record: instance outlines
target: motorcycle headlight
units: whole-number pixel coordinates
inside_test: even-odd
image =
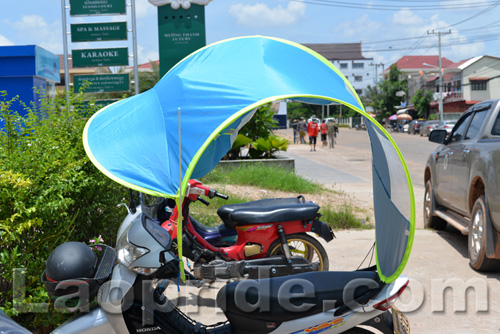
[[[158,269],[156,268],[132,267],[132,265],[136,260],[150,252],[145,248],[139,247],[129,242],[128,237],[128,233],[129,227],[124,232],[120,238],[117,243],[117,256],[119,261],[130,269],[140,274],[145,275],[149,275],[155,272]]]

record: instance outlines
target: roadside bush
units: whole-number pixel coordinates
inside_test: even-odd
[[[65,315],[44,312],[48,307],[41,305],[36,313],[27,307],[28,303],[48,303],[49,299],[40,278],[50,252],[58,245],[68,240],[86,242],[100,234],[107,243],[114,243],[116,230],[124,215],[115,207],[126,195],[126,190],[109,179],[96,169],[85,154],[82,143],[82,133],[88,117],[96,111],[93,106],[82,102],[83,95],[69,94],[68,101],[64,95],[51,100],[43,96],[43,92],[37,92],[41,98],[39,106],[26,106],[27,115],[22,117],[10,108],[13,100],[5,100],[6,92],[0,92],[0,115],[5,126],[0,131],[0,304],[5,312],[31,330],[44,331],[59,323]],[[13,274],[15,268],[23,268],[25,289],[23,294],[16,290],[13,300]]]

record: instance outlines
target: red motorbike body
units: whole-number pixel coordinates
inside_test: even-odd
[[[226,247],[215,247],[202,237],[193,224],[190,217],[184,217],[184,229],[204,248],[219,255],[226,260],[238,260],[255,259],[266,257],[273,242],[280,239],[280,234],[287,236],[294,234],[313,232],[329,241],[333,239],[333,233],[328,225],[318,220],[319,205],[312,203],[304,203],[300,198],[293,198],[261,200],[240,204],[227,205],[219,208],[218,213],[226,228],[237,230],[237,239],[234,244]],[[183,202],[183,207],[188,206],[191,201],[198,200],[200,195],[210,196],[210,191],[215,191],[204,186],[198,180],[191,180],[188,195]],[[176,206],[169,219],[162,224],[174,240],[177,236],[177,227],[178,211]]]

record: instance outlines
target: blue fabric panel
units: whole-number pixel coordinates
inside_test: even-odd
[[[231,142],[219,127],[235,128],[237,124],[228,126],[242,117],[242,109],[253,109],[261,101],[271,98],[301,96],[320,96],[341,101],[363,109],[351,91],[347,89],[344,79],[325,63],[305,50],[282,41],[261,37],[245,37],[211,45],[191,55],[172,69],[149,91],[109,106],[103,111],[94,116],[88,129],[88,148],[101,166],[115,177],[144,188],[174,196],[179,188],[179,141],[178,108],[181,115],[182,177],[185,177],[189,165],[198,152],[203,153],[192,176],[200,177],[212,169],[229,150]],[[208,138],[217,133],[221,134],[213,142]]]

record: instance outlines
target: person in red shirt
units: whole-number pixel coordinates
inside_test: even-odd
[[[317,136],[319,132],[319,124],[312,120],[308,123],[307,128],[307,130],[309,138],[310,145],[311,147],[310,151],[316,151],[316,146]]]
[[[327,126],[324,119],[322,122],[320,126],[321,136],[322,146],[326,147],[327,145]]]

